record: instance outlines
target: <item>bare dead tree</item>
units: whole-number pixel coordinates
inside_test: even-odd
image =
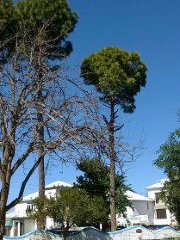
[[[21,42],[16,41],[16,48],[11,56],[6,63],[0,66],[0,179],[1,183],[0,196],[0,239],[3,238],[5,227],[5,213],[22,200],[23,194],[26,186],[30,178],[46,154],[57,154],[61,152],[64,158],[74,156],[75,152],[79,154],[85,151],[88,133],[90,129],[88,126],[92,124],[87,121],[87,115],[91,113],[90,106],[91,102],[90,99],[86,102],[84,97],[78,95],[70,92],[67,95],[64,90],[68,84],[73,84],[66,75],[62,64],[59,68],[54,67],[49,71],[50,66],[47,64],[43,64],[43,60],[45,61],[46,57],[42,58],[41,71],[41,84],[39,84],[39,75],[34,63],[37,58],[37,53],[33,48],[37,46],[32,44],[31,52],[27,52]],[[26,163],[31,166],[29,171],[21,182],[21,186],[16,198],[12,200],[8,204],[8,199],[12,177],[16,174],[20,167]],[[38,132],[40,128],[44,128],[44,135],[43,139],[39,139]],[[39,101],[39,91],[42,91],[42,101]],[[38,116],[43,116],[42,121],[39,121]],[[41,149],[41,154],[38,156],[39,149]],[[33,155],[34,161],[30,160]],[[79,148],[85,145],[84,149]]]
[[[7,57],[13,56],[17,45],[20,46],[25,54],[21,60],[24,64],[26,61],[31,62],[31,67],[33,71],[39,90],[36,101],[43,104],[47,95],[44,89],[44,76],[50,74],[54,69],[60,65],[60,60],[69,55],[72,50],[72,46],[70,42],[66,40],[69,35],[73,30],[78,20],[77,14],[71,10],[66,0],[58,1],[51,1],[45,0],[37,2],[32,0],[33,1],[0,1],[0,8],[0,63],[7,63]],[[43,196],[45,189],[44,163],[43,144],[45,136],[44,127],[43,128],[44,117],[41,112],[36,111],[37,117],[39,124],[37,128],[37,137],[39,140],[39,146],[38,153],[42,160],[40,162],[38,167],[39,171],[39,195]],[[42,229],[45,227],[43,220],[37,223],[38,227]],[[56,66],[53,63],[55,58],[59,61]],[[1,41],[5,40],[5,44]]]

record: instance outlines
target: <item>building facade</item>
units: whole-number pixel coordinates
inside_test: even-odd
[[[126,210],[125,216],[118,216],[117,221],[118,225],[121,226],[128,226],[140,224],[147,225],[153,224],[153,216],[154,202],[153,200],[149,198],[131,191],[127,191],[126,194],[129,200],[131,201],[132,205],[131,207],[127,207],[127,212]]]
[[[38,192],[25,196],[21,202],[15,206],[14,211],[7,214],[6,217],[6,235],[14,237],[15,236],[20,236],[36,229],[37,229],[37,225],[35,220],[29,219],[27,215],[27,211],[32,208],[32,201],[36,198],[38,197]],[[57,189],[61,188],[62,187],[71,187],[73,186],[69,184],[64,182],[58,181],[50,184],[45,187],[45,195],[48,197],[55,197]],[[46,217],[45,222],[46,228],[49,229],[55,227],[55,223],[53,219],[48,217]]]
[[[125,226],[137,224],[144,224],[148,226],[150,225],[157,226],[163,226],[172,225],[170,226],[176,225],[176,222],[174,216],[172,215],[167,207],[160,197],[160,194],[164,186],[164,183],[169,180],[166,177],[165,179],[159,180],[157,183],[153,184],[146,188],[147,192],[147,197],[131,192],[127,193],[129,199],[132,200],[133,205],[132,208],[127,208],[126,217],[126,219],[122,217],[119,218],[119,225],[123,224]]]
[[[167,225],[176,225],[176,222],[174,216],[172,215],[167,207],[160,197],[160,194],[164,185],[165,182],[169,180],[166,178],[161,180],[160,180],[156,183],[146,188],[147,192],[148,198],[153,200],[154,204],[154,211],[153,215],[154,222],[153,220],[153,225],[162,225],[160,226]]]

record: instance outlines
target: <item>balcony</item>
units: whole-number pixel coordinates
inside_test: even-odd
[[[167,209],[167,205],[166,207],[165,203],[161,203],[163,202],[159,203],[156,203],[154,208],[156,209],[154,210],[161,209]]]
[[[132,223],[147,223],[149,221],[148,216],[149,215],[139,215],[135,216],[131,216],[130,219],[128,216],[128,220]]]

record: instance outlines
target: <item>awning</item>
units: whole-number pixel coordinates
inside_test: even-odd
[[[5,227],[10,227],[10,229],[13,225],[13,221],[11,220],[6,220],[5,225]]]

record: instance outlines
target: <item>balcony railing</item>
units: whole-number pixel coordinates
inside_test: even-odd
[[[155,204],[155,209],[166,209],[167,208],[165,204],[166,203],[157,203],[159,204]]]
[[[129,218],[127,219],[131,222],[138,222],[141,223],[139,222],[143,223],[148,222],[148,215],[138,215],[136,216],[132,216]]]

